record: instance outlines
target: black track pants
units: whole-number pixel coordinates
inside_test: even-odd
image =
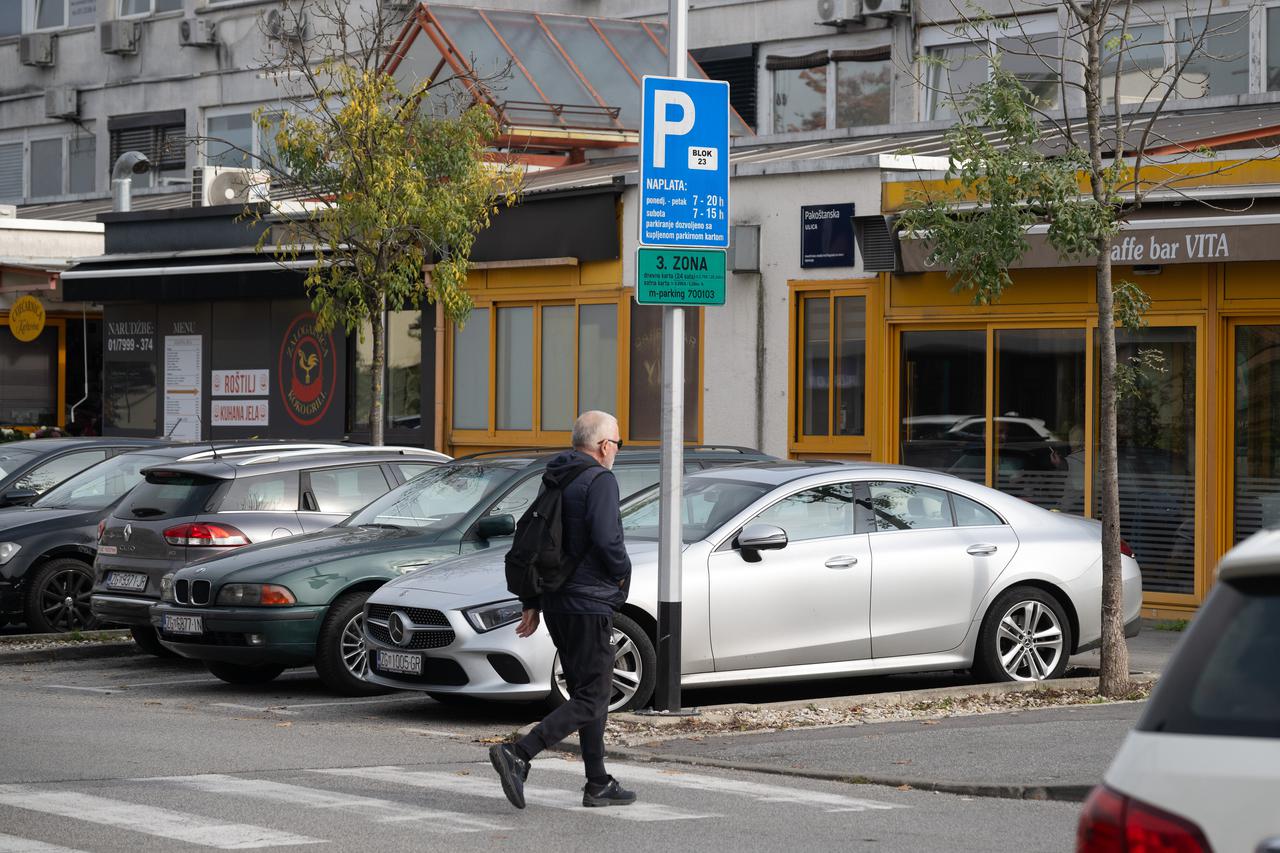
[[[543,618],[560,656],[570,697],[569,701],[553,711],[519,742],[519,746],[531,757],[557,744],[573,732],[578,731],[587,778],[605,776],[603,738],[612,683],[614,652],[612,641],[612,616],[588,614],[544,613]]]

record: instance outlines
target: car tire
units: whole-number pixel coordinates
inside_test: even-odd
[[[1066,670],[1073,642],[1070,623],[1061,604],[1053,595],[1037,587],[1017,586],[999,595],[984,617],[975,648],[974,673],[985,682],[1040,681],[1060,677]]]
[[[624,681],[615,675],[615,686],[608,711],[613,713],[643,708],[649,703],[656,681],[656,653],[653,642],[646,631],[631,618],[620,613],[613,617],[613,641],[615,649],[615,669],[627,670],[639,676]],[[567,688],[563,679],[557,653],[553,666],[551,689],[546,701],[547,708],[553,709],[568,701]]]
[[[82,561],[71,558],[57,558],[44,563],[32,576],[28,585],[26,599],[26,619],[28,628],[33,632],[62,632],[97,629],[101,622],[90,610],[90,598],[94,580],[91,567]]]
[[[205,665],[210,673],[221,680],[230,684],[243,685],[252,685],[270,683],[284,671],[285,667],[280,665],[253,665],[237,664],[220,661],[205,660]]]
[[[368,672],[368,654],[363,632],[363,612],[365,603],[371,592],[358,590],[341,596],[331,604],[318,635],[314,667],[321,680],[330,690],[348,696],[367,696],[388,693],[390,689],[364,680],[362,676]]]
[[[181,657],[177,653],[162,644],[155,629],[150,627],[134,626],[129,629],[135,643],[142,651],[159,658],[171,659]]]

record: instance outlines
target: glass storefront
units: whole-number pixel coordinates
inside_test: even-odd
[[[928,330],[902,332],[902,372],[900,458],[904,464],[941,470],[974,482],[986,482],[985,420],[986,354],[986,330]]]
[[[1280,325],[1242,325],[1235,328],[1234,363],[1234,519],[1233,542],[1238,542],[1262,528],[1280,526]]]
[[[384,418],[386,429],[422,429],[422,312],[409,310],[389,312],[385,334],[386,354]],[[372,346],[371,327],[366,323],[363,333],[355,342],[354,350],[353,391],[354,406],[349,410],[350,429],[368,430],[372,387]]]

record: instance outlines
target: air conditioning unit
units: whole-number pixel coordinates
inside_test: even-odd
[[[192,185],[192,207],[210,207],[224,205],[239,205],[268,201],[270,197],[270,177],[267,172],[236,167],[203,166],[194,169]]]
[[[863,14],[877,16],[906,15],[911,14],[911,0],[862,0]]]
[[[140,37],[140,24],[134,21],[111,20],[103,22],[99,25],[100,41],[100,49],[102,53],[121,55],[137,54]]]
[[[272,9],[265,14],[263,21],[263,29],[269,38],[282,41],[300,41],[306,37],[307,23],[305,12],[292,12],[287,15],[278,9]]]
[[[45,117],[50,118],[75,118],[79,116],[78,91],[75,87],[62,86],[46,89],[44,99]]]
[[[180,22],[179,39],[181,46],[209,47],[217,45],[216,28],[214,22],[200,18],[187,18]]]
[[[21,64],[28,66],[47,67],[55,64],[55,36],[51,33],[43,32],[22,35],[19,44],[19,56]]]
[[[863,17],[863,0],[817,0],[818,24],[837,27],[862,21]]]

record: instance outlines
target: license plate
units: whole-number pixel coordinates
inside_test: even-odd
[[[114,571],[107,574],[106,582],[107,588],[139,592],[146,588],[148,578],[147,574]]]
[[[165,633],[176,634],[203,634],[202,616],[192,616],[165,614],[163,618],[162,627]]]
[[[377,666],[379,670],[397,673],[417,675],[421,675],[423,663],[421,655],[399,652],[391,652],[379,650],[377,654]]]

